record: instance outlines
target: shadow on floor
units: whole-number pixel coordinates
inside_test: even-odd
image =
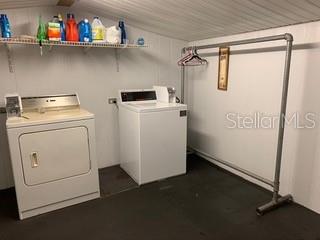
[[[121,169],[119,165],[115,166],[109,167],[108,168],[100,169],[99,172],[100,187],[101,197],[106,197],[126,191],[139,187],[137,183],[123,170]]]
[[[122,240],[150,239],[155,240],[189,240],[206,239],[229,240],[238,239],[253,240],[320,240],[320,216],[313,212],[297,204],[287,205],[262,217],[258,217],[255,212],[256,207],[269,201],[271,197],[271,193],[221,169],[196,156],[188,156],[188,174],[149,184],[113,195],[113,193],[130,185],[128,179],[117,169],[104,169],[100,177],[101,181],[110,180],[110,186],[102,184],[102,191],[109,196],[52,212],[21,221],[18,220],[14,190],[0,191],[0,240],[13,240],[17,239],[32,240],[81,239],[99,240],[103,239]],[[118,183],[118,187],[112,186],[111,181],[117,178],[124,183]],[[106,176],[109,170],[114,176]]]

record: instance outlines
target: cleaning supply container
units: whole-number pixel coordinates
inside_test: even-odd
[[[65,24],[62,18],[62,15],[60,14],[58,15],[60,27],[61,41],[66,41],[66,31]]]
[[[92,42],[92,31],[91,26],[88,20],[89,19],[85,19],[81,21],[80,22],[78,25],[79,37],[79,41],[82,42]]]
[[[37,40],[41,41],[46,40],[47,35],[46,31],[46,27],[43,21],[42,20],[41,14],[39,17],[39,24],[37,34]]]
[[[144,38],[140,37],[139,39],[138,37],[137,44],[138,45],[143,46],[145,43]]]
[[[104,26],[99,18],[100,17],[94,17],[94,19],[92,23],[92,36],[93,42],[105,42],[105,34],[106,30]]]
[[[60,41],[61,39],[60,25],[58,16],[54,16],[51,22],[48,22],[48,28],[47,32],[48,38],[50,41]]]
[[[79,37],[78,28],[77,24],[75,20],[74,14],[69,14],[71,13],[67,14],[66,34],[66,40],[69,41],[77,42],[79,41]]]
[[[126,33],[124,21],[119,21],[119,27],[121,30],[121,44],[126,44],[128,43]]]
[[[107,27],[106,34],[106,42],[113,44],[120,44],[121,40],[121,31],[117,26],[113,26],[108,28]]]
[[[10,24],[8,18],[6,14],[1,14],[0,17],[1,34],[1,36],[4,38],[11,38],[11,31]]]

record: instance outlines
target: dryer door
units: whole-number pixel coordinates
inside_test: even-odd
[[[30,186],[37,185],[75,176],[87,173],[89,172],[91,167],[88,136],[88,131],[86,127],[76,127],[72,128],[53,130],[25,134],[21,135],[19,139],[24,177],[25,184]]]

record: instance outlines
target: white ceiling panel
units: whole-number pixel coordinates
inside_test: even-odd
[[[73,5],[98,15],[115,19],[123,19],[132,26],[167,36],[190,41],[235,34],[277,27],[318,20],[320,19],[320,0],[79,0]],[[24,7],[47,5],[56,5],[57,0],[30,0],[8,1],[0,0],[0,9]]]
[[[23,8],[30,7],[47,6],[54,6],[57,4],[57,0],[0,0],[0,10],[2,9],[6,9]]]

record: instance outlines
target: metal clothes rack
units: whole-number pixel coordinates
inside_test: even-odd
[[[271,201],[265,205],[261,206],[256,209],[258,215],[262,215],[267,212],[276,208],[286,203],[289,203],[293,201],[293,198],[290,194],[285,196],[279,196],[282,154],[286,111],[289,80],[290,66],[291,62],[292,48],[293,36],[288,33],[284,34],[243,40],[227,42],[218,43],[214,44],[197,46],[190,47],[186,47],[182,49],[182,53],[184,53],[192,48],[198,50],[232,46],[275,41],[284,40],[286,41],[286,53],[283,80],[282,96],[281,101],[280,117],[278,135],[277,151],[276,156],[275,172],[273,181],[268,180],[251,172],[232,164],[220,159],[217,159],[209,155],[199,151],[195,150],[195,152],[205,157],[213,160],[229,167],[253,178],[273,187],[273,196]],[[185,66],[181,66],[181,101],[184,102],[185,78]]]

